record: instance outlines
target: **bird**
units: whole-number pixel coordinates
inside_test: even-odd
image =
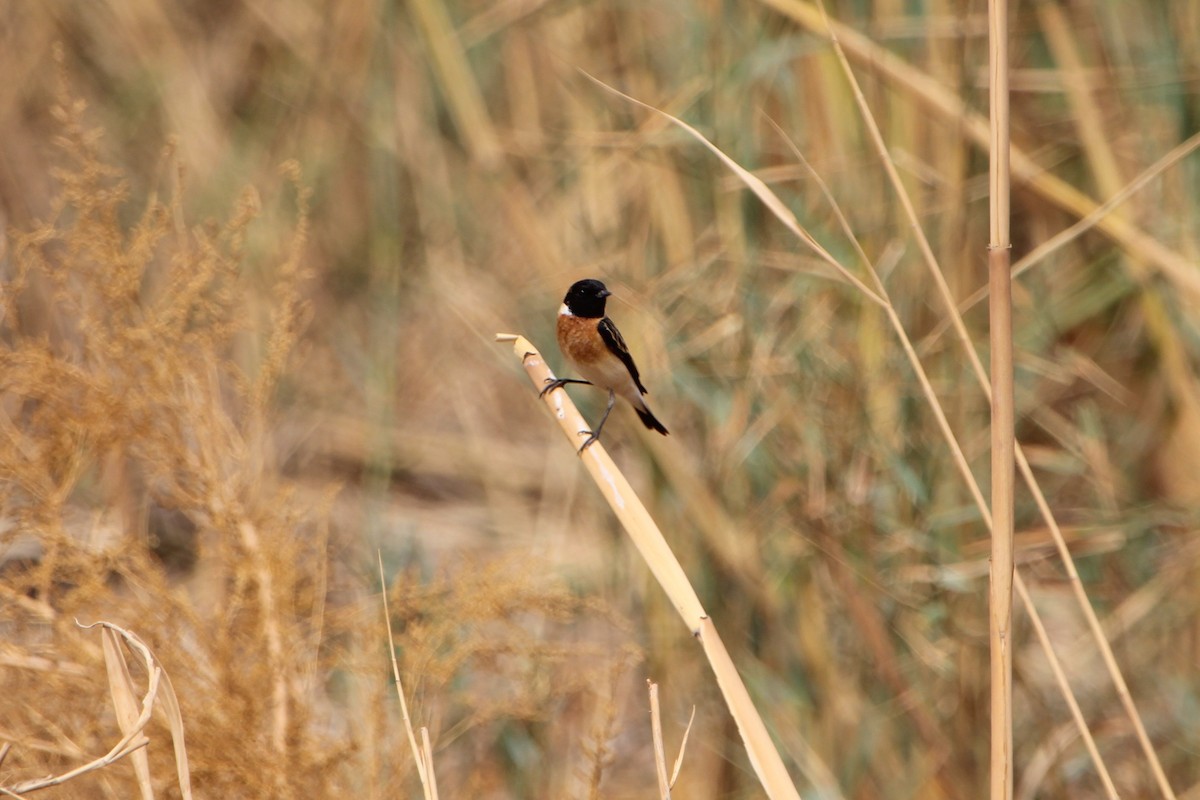
[[[668,430],[653,414],[643,398],[647,391],[627,346],[615,324],[605,314],[606,299],[613,294],[600,280],[584,279],[572,284],[565,296],[557,317],[557,341],[561,352],[584,379],[557,378],[548,380],[540,396],[566,384],[575,383],[593,385],[608,392],[608,402],[604,413],[594,431],[581,431],[589,436],[580,448],[580,453],[598,439],[618,395],[630,403],[646,428],[668,435]]]

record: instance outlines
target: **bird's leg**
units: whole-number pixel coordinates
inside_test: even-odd
[[[608,402],[605,411],[599,423],[596,427],[594,431],[589,431],[589,437],[584,442],[579,451],[580,455],[589,446],[598,440],[602,429],[615,404],[615,393],[610,388]]]
[[[592,385],[590,381],[577,379],[559,378],[554,379],[546,379],[546,386],[539,394],[540,397],[555,389],[571,383]]]

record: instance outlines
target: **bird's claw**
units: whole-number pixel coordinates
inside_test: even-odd
[[[565,385],[568,381],[564,379],[554,379],[548,378],[543,382],[547,385],[539,392],[539,398],[544,396],[555,389]]]
[[[539,398],[544,396],[555,389],[571,383],[585,384],[590,385],[589,381],[565,378],[548,378],[543,380],[546,385],[539,394]]]
[[[599,433],[590,431],[578,431],[579,435],[588,435],[588,437],[581,446],[578,451],[579,456],[591,445],[599,440]]]

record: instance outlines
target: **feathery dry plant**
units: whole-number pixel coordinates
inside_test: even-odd
[[[50,219],[14,236],[12,279],[5,281],[0,368],[2,508],[8,663],[43,665],[4,671],[4,693],[26,701],[5,716],[5,737],[20,743],[7,761],[15,775],[60,770],[103,738],[103,703],[82,701],[96,690],[98,648],[73,622],[103,616],[141,634],[174,673],[194,747],[193,776],[207,788],[258,786],[284,797],[303,785],[325,785],[323,762],[331,755],[310,702],[323,623],[329,498],[304,497],[278,472],[269,421],[278,382],[309,311],[301,296],[308,196],[293,164],[284,170],[296,198],[297,225],[280,261],[266,308],[249,303],[245,280],[246,238],[260,208],[256,193],[246,190],[226,222],[189,225],[184,207],[184,181],[168,148],[159,171],[174,186],[164,201],[152,194],[136,219],[129,220],[130,185],[100,154],[101,135],[85,123],[85,104],[64,93],[54,110],[65,166],[55,174],[62,187]],[[98,775],[98,786],[83,793],[120,785],[121,777]],[[165,758],[161,744],[150,748],[151,760]]]

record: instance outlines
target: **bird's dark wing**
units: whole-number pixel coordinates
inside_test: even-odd
[[[639,373],[626,344],[615,324],[609,318],[603,317],[598,324],[598,330],[609,351],[618,357],[627,368],[639,390],[643,394],[649,393],[641,383]]]

